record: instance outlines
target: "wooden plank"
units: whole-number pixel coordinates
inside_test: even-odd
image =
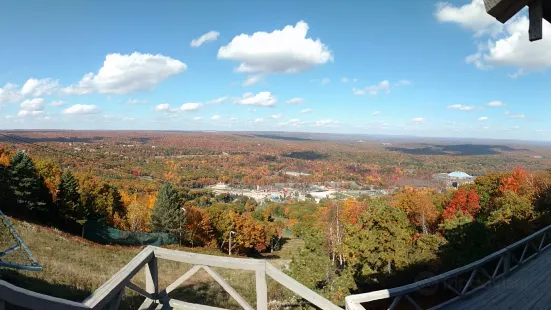
[[[247,259],[224,257],[192,253],[154,247],[154,252],[156,257],[164,259],[197,265],[205,265],[230,269],[249,270],[264,270],[264,263],[262,260],[252,259]]]
[[[400,287],[365,293],[347,296],[346,301],[351,304],[356,303],[363,303],[392,297],[405,295],[425,287],[435,285],[464,273],[471,271],[491,261],[500,257],[500,261],[503,260],[504,275],[516,269],[518,265],[511,268],[511,263],[510,261],[513,256],[511,251],[521,246],[525,246],[534,239],[546,234],[551,229],[551,225],[550,225],[516,242],[505,248],[491,254],[477,261],[467,265],[430,278]],[[499,278],[495,275],[498,268],[494,271],[494,277]],[[500,263],[498,261],[498,267]]]
[[[16,286],[0,279],[0,300],[11,305],[17,306],[29,309],[52,310],[66,310],[87,309],[91,309],[83,304],[34,292]]]
[[[154,309],[155,306],[156,308],[156,305],[154,305],[154,301],[151,299],[146,298],[143,303],[142,303],[138,309],[141,310],[149,310]]]
[[[267,289],[266,274],[265,270],[258,270],[255,272],[256,282],[257,308],[257,310],[267,310],[268,308],[267,303],[268,305]]]
[[[151,247],[146,247],[126,265],[101,286],[82,303],[85,305],[94,309],[101,309],[106,305],[108,301],[114,297],[116,293],[128,283],[136,273],[155,256]]]
[[[321,309],[326,310],[341,310],[343,309],[335,305],[328,300],[314,292],[292,278],[282,272],[278,269],[271,265],[270,263],[266,262],[266,272],[271,278],[289,289],[298,295]]]
[[[208,266],[202,266],[202,268],[210,274],[213,279],[221,285],[224,290],[230,294],[237,302],[240,305],[246,310],[254,310],[243,297],[239,295],[235,289],[224,280],[218,273]]]
[[[345,302],[345,309],[348,310],[366,310],[362,305],[357,303],[351,302]]]
[[[523,8],[530,3],[531,0],[484,0],[484,2],[487,13],[494,17],[503,24],[515,15]]]
[[[153,295],[147,292],[143,289],[139,287],[135,284],[131,282],[128,282],[125,286],[137,293],[147,298],[148,299],[154,299]]]
[[[479,291],[479,294],[474,294],[469,298],[456,301],[443,309],[451,310],[468,309],[472,310],[493,309],[548,309],[551,302],[551,296],[546,288],[551,286],[551,268],[548,267],[551,260],[551,251],[545,251],[538,255],[540,257],[525,264],[516,272],[512,273],[501,281],[493,283],[491,286],[485,284],[488,288],[483,291],[480,287],[468,292],[470,294]]]
[[[542,39],[543,15],[543,5],[542,0],[533,0],[529,5],[529,41],[531,42]]]
[[[197,265],[195,266],[194,266],[190,269],[183,275],[171,284],[164,290],[163,290],[162,294],[168,294],[184,283],[186,281],[192,276],[199,270],[201,269],[201,265]]]

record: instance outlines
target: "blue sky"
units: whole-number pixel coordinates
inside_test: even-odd
[[[4,3],[0,15],[0,129],[115,129],[200,130],[264,130],[433,136],[551,140],[550,104],[551,84],[547,71],[551,64],[551,26],[544,21],[544,40],[528,42],[526,11],[503,26],[485,13],[482,0],[442,2],[424,0],[414,1],[169,1],[102,1],[21,0]]]

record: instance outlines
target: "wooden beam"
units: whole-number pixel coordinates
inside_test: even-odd
[[[194,266],[190,269],[183,275],[171,284],[163,291],[161,295],[168,294],[181,285],[192,276],[199,270],[201,269],[201,265],[197,265],[195,266]]]
[[[146,247],[126,265],[114,275],[83,302],[84,305],[94,309],[101,309],[118,293],[120,289],[125,287],[128,282],[133,278],[135,274],[141,270],[143,266],[155,256],[151,247]]]
[[[153,247],[154,253],[157,258],[165,259],[180,262],[196,265],[206,265],[214,267],[243,270],[264,270],[265,266],[263,260],[223,257],[193,253],[191,253],[163,248]]]
[[[531,0],[484,0],[484,2],[487,13],[494,17],[503,24],[515,15],[523,8],[531,2]]]
[[[343,309],[335,305],[328,300],[316,293],[311,290],[292,278],[270,264],[271,263],[266,262],[266,272],[271,278],[289,289],[301,297],[305,299],[314,305],[321,309],[328,310],[341,310]]]
[[[203,269],[209,273],[214,280],[219,283],[226,292],[235,299],[238,304],[241,305],[242,308],[246,310],[254,310],[242,296],[237,293],[234,288],[230,285],[215,271],[208,266],[202,266]]]
[[[34,292],[16,286],[0,279],[0,299],[4,304],[6,303],[28,309],[53,310],[66,310],[87,309],[91,309],[83,304]]]
[[[542,34],[543,12],[543,0],[533,0],[529,5],[529,41],[533,42],[534,41],[542,39]]]

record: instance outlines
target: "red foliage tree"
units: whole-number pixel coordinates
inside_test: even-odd
[[[451,200],[448,205],[443,212],[442,215],[444,219],[449,219],[453,218],[460,212],[464,215],[469,215],[473,217],[478,213],[481,207],[479,202],[480,198],[474,189],[469,191],[468,191],[460,187],[454,194]]]

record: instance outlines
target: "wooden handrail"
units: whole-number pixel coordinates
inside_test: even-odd
[[[3,310],[4,301],[10,304],[31,309],[57,309],[67,310],[78,309],[104,309],[107,305],[111,309],[117,309],[124,293],[125,286],[146,298],[139,309],[147,309],[154,303],[165,305],[175,308],[188,308],[211,310],[220,308],[188,303],[170,298],[168,294],[182,284],[200,269],[206,270],[244,309],[249,310],[253,309],[217,272],[209,267],[217,267],[241,270],[255,271],[257,301],[256,310],[267,310],[267,287],[266,276],[270,277],[306,300],[324,310],[342,310],[342,309],[285,274],[264,260],[223,257],[192,253],[148,246],[137,255],[91,295],[81,303],[66,300],[37,293],[14,286],[4,281],[0,281],[0,310]],[[161,291],[158,286],[157,259],[164,259],[196,265],[174,282]],[[130,281],[141,269],[145,270],[146,289],[143,289]]]
[[[472,263],[420,281],[394,288],[347,296],[345,300],[347,310],[361,310],[365,308],[360,304],[383,299],[394,298],[396,305],[401,298],[405,298],[417,308],[422,309],[409,296],[410,293],[418,291],[424,288],[433,286],[467,273],[471,272],[469,280],[461,292],[456,292],[457,296],[445,302],[447,304],[475,292],[501,277],[507,275],[522,264],[539,254],[542,251],[548,248],[551,244],[543,246],[546,237],[551,229],[550,225],[506,247]],[[469,291],[470,285],[474,277],[479,270],[483,272],[487,275],[488,281],[475,289]],[[524,245],[523,253],[515,266],[511,267],[511,258],[515,260],[517,259],[512,255],[512,251]],[[499,258],[499,261],[492,275],[488,274],[482,267],[486,264]],[[537,251],[529,257],[524,257],[530,245]],[[532,242],[540,237],[542,238],[538,246],[533,245]],[[443,304],[436,306],[440,308]],[[394,309],[392,305],[389,309]]]

